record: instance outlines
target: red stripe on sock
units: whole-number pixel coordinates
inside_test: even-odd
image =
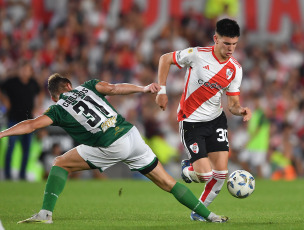
[[[204,202],[211,191],[214,185],[216,184],[217,180],[213,178],[212,179],[207,185],[206,185],[203,196],[201,197],[201,201]]]
[[[206,182],[212,177],[210,176],[203,176],[197,175],[197,177],[198,177],[200,181],[205,182]]]
[[[218,173],[214,173],[213,171],[213,177],[219,179],[226,179],[227,173],[222,174]]]

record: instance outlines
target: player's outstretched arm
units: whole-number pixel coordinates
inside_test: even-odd
[[[107,82],[102,81],[102,82],[97,83],[95,87],[98,92],[105,95],[126,95],[134,93],[156,93],[160,90],[160,86],[156,83],[152,83],[146,86],[139,86],[132,84],[125,83],[119,84],[111,84]]]
[[[239,96],[237,95],[235,96],[227,96],[228,100],[228,108],[231,113],[238,116],[243,116],[243,121],[249,121],[251,118],[251,110],[247,107],[241,107],[239,100]]]
[[[23,121],[10,128],[7,129],[1,132],[0,133],[0,138],[10,136],[21,135],[30,133],[40,128],[46,127],[52,124],[54,122],[47,116],[45,114],[34,119],[31,119]]]
[[[156,98],[156,102],[162,110],[165,110],[168,102],[168,97],[167,97],[165,88],[166,86],[166,82],[169,71],[171,65],[174,64],[173,55],[172,53],[166,53],[160,57],[158,71],[158,82],[159,84],[162,88],[162,92],[158,94]]]

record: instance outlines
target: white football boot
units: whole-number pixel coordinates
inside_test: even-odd
[[[40,212],[35,214],[31,217],[29,218],[18,222],[18,224],[23,223],[38,223],[51,224],[53,223],[52,218],[52,212],[45,210],[41,210]]]
[[[211,212],[207,219],[208,222],[219,223],[223,223],[227,222],[229,218],[225,216],[220,216],[215,214]]]

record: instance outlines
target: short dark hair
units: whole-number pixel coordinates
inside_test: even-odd
[[[227,18],[219,20],[216,24],[216,30],[215,30],[220,36],[224,36],[232,38],[241,36],[240,35],[240,28],[236,21],[231,19],[230,19]]]
[[[52,97],[55,98],[61,94],[63,92],[64,92],[68,84],[72,85],[69,79],[66,78],[57,73],[53,74],[48,78],[48,89]]]

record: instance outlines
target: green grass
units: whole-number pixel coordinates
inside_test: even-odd
[[[132,230],[141,229],[150,230],[162,229],[183,230],[187,229],[194,230],[199,229],[210,230],[223,229],[227,230],[238,229],[265,229],[269,230],[292,229],[304,229],[304,180],[299,180],[288,182],[282,181],[276,182],[264,180],[256,180],[256,191],[249,197],[245,199],[236,199],[230,195],[225,187],[210,208],[215,213],[227,215],[230,219],[229,223],[221,224],[194,222],[189,219],[190,210],[178,203],[172,195],[161,190],[151,182],[147,181],[116,180],[98,181],[85,181],[69,180],[57,203],[53,216],[54,224],[50,225],[36,224],[15,224],[21,220],[27,218],[39,210],[41,206],[44,187],[45,183],[7,182],[0,182],[0,218],[6,230],[41,229],[61,229],[65,230],[92,229],[128,229]],[[203,184],[186,184],[198,197],[202,190]],[[121,188],[121,196],[118,195]]]

